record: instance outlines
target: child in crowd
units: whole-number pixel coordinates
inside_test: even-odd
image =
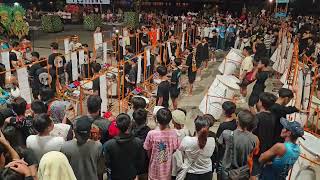
[[[161,81],[158,87],[157,94],[157,99],[156,101],[158,106],[162,106],[168,108],[169,106],[169,98],[170,88],[170,84],[167,77],[167,68],[163,66],[159,66],[157,69],[157,71],[160,77],[160,81]]]
[[[166,180],[171,179],[171,172],[172,168],[171,166],[173,153],[178,149],[179,145],[179,140],[175,130],[170,129],[169,124],[172,118],[172,115],[169,109],[163,108],[157,111],[156,118],[159,125],[159,129],[151,130],[148,134],[144,143],[144,148],[148,153],[150,159],[148,175],[148,180]]]
[[[256,80],[256,81],[251,94],[249,98],[249,103],[250,111],[255,114],[256,112],[254,107],[258,101],[259,99],[259,95],[264,92],[265,87],[266,89],[265,82],[269,76],[269,72],[270,73],[268,68],[269,62],[270,62],[268,58],[262,58],[257,66],[254,70],[251,81]]]
[[[241,64],[239,78],[241,83],[240,84],[240,94],[242,95],[241,99],[241,103],[245,103],[246,100],[245,99],[247,95],[247,86],[251,83],[249,78],[248,77],[253,69],[253,59],[251,55],[252,55],[252,48],[248,46],[244,47],[244,48],[242,53],[245,57]]]
[[[174,60],[173,69],[171,80],[170,95],[172,102],[174,110],[175,109],[177,109],[177,100],[180,94],[180,86],[181,88],[180,81],[182,72],[181,71],[180,66],[182,62],[180,58],[177,58]]]

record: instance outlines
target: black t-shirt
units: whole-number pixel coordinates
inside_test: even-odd
[[[57,64],[57,62],[55,62],[55,58],[58,56],[62,56],[63,61],[63,65],[66,64],[66,60],[64,56],[63,57],[61,53],[53,53],[49,55],[48,60],[49,65],[51,65],[53,69],[57,69],[56,68],[55,64]],[[63,74],[64,72],[64,67],[59,67],[58,70],[58,74]]]
[[[274,142],[274,143],[283,141],[282,140],[282,138],[280,136],[281,132],[283,128],[282,124],[280,123],[280,119],[281,117],[286,118],[286,115],[291,114],[299,111],[298,110],[296,107],[292,106],[286,106],[275,103],[270,109],[272,113],[273,117],[275,121],[274,136],[273,140]]]
[[[34,64],[30,67],[29,72],[29,76],[31,77],[35,77],[36,75],[36,71],[41,68],[43,67],[41,65],[37,63],[38,64]]]
[[[275,121],[273,116],[271,112],[260,112],[262,113],[258,113],[256,116],[257,125],[253,132],[259,139],[260,143],[260,154],[266,151],[271,148],[274,144],[273,139],[274,135]]]
[[[48,71],[46,67],[43,67],[37,70],[36,69],[35,77],[33,79],[33,87],[38,89],[39,90],[40,90],[45,87],[49,87],[48,80],[51,79],[51,89],[56,90],[56,75],[55,70],[51,69],[49,70],[50,74],[48,74]]]
[[[162,106],[166,107],[167,109],[169,106],[169,99],[170,87],[170,83],[167,81],[163,81],[159,84],[157,92],[157,104],[160,97],[163,97],[163,101],[161,105]]]
[[[93,92],[98,91],[99,96],[100,94],[100,80],[101,79],[97,78],[93,80],[93,83],[92,90],[95,91]]]
[[[223,131],[226,130],[230,130],[232,131],[236,129],[237,127],[237,123],[235,119],[234,120],[226,122],[222,122],[219,126],[216,134],[217,136],[215,137],[219,138]]]
[[[252,91],[252,94],[255,95],[259,96],[263,91],[264,93],[264,90],[266,86],[265,87],[265,82],[269,76],[269,72],[267,71],[261,71],[256,74],[256,79],[257,79]]]
[[[181,71],[180,69],[177,69],[172,72],[171,83],[171,87],[176,87],[177,89],[180,88],[180,84],[178,83],[180,83]]]

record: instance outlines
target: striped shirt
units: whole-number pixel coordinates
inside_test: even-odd
[[[271,47],[272,39],[272,35],[266,34],[264,37],[264,43],[266,47],[266,49],[270,49]]]

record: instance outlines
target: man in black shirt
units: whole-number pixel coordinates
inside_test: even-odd
[[[303,112],[303,111],[297,108],[301,104],[300,99],[300,97],[296,97],[297,101],[295,101],[295,106],[286,106],[291,100],[294,96],[293,92],[289,89],[285,88],[281,88],[279,91],[279,97],[273,106],[271,106],[270,111],[271,111],[275,121],[274,135],[273,140],[274,143],[281,142],[284,140],[280,137],[280,135],[283,128],[283,127],[280,122],[280,119],[281,117],[286,118],[287,115],[290,114],[298,112]]]
[[[255,114],[256,112],[254,107],[258,101],[259,99],[259,95],[264,92],[265,88],[266,88],[265,83],[265,82],[269,76],[269,71],[268,67],[269,63],[270,62],[268,58],[264,57],[260,59],[257,60],[261,60],[255,69],[252,76],[252,81],[256,80],[256,81],[251,94],[249,98],[249,102],[248,102],[250,109],[251,112]]]
[[[259,99],[257,106],[258,112],[256,116],[256,127],[253,131],[254,134],[259,138],[260,144],[260,149],[259,154],[254,156],[253,161],[253,167],[252,176],[258,176],[261,172],[261,168],[258,160],[261,153],[263,153],[273,146],[274,144],[273,139],[274,135],[275,121],[273,116],[271,112],[270,111],[270,107],[273,106],[277,98],[276,96],[272,94],[267,92],[264,92],[260,94]]]
[[[55,71],[56,73],[56,70],[59,78],[59,82],[62,84],[65,84],[65,76],[64,72],[66,64],[66,60],[64,56],[60,53],[58,51],[59,46],[58,43],[54,42],[50,44],[51,48],[52,54],[49,55],[48,59],[48,63],[51,69]]]
[[[169,100],[170,84],[166,75],[167,75],[167,68],[163,66],[159,66],[157,69],[157,71],[160,77],[161,81],[161,82],[158,87],[157,94],[157,104],[158,106],[162,106],[168,108],[169,106]]]
[[[37,70],[42,68],[43,67],[39,64],[41,63],[36,63],[32,65],[29,69],[29,79],[31,86],[33,97],[35,99],[37,99],[40,91],[40,89],[33,83],[31,82],[34,82],[34,78],[37,78],[36,73]],[[31,53],[32,57],[32,63],[39,61],[39,56],[40,56],[38,52],[33,52]]]

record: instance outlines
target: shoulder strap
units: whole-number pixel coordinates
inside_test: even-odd
[[[231,134],[231,142],[232,142],[230,147],[231,149],[231,168],[232,166],[232,162],[234,162],[234,131],[232,131]]]

